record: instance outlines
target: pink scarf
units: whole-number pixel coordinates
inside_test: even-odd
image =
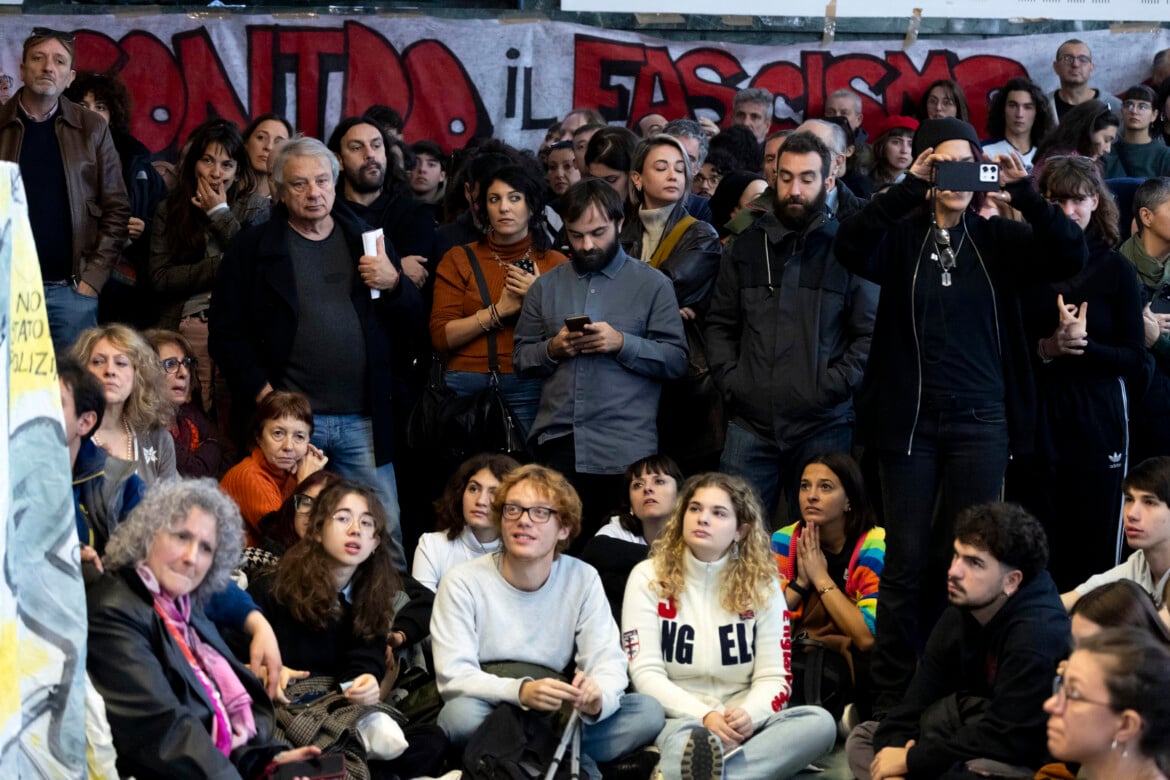
[[[251,708],[251,698],[231,666],[218,651],[200,639],[190,625],[190,597],[186,594],[175,601],[162,594],[156,579],[144,562],[135,567],[139,577],[153,596],[153,606],[204,688],[214,712],[211,735],[217,749],[228,757],[234,748],[246,743],[257,733]]]

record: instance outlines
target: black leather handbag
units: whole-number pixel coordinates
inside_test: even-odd
[[[488,346],[489,386],[468,396],[458,396],[446,385],[443,366],[437,355],[433,360],[428,384],[408,419],[407,439],[409,446],[437,457],[452,467],[481,452],[498,452],[508,454],[520,460],[529,459],[522,431],[500,390],[498,349],[495,333],[487,333]],[[481,267],[471,248],[465,245],[464,249],[476,278],[484,307],[490,306],[491,301]]]

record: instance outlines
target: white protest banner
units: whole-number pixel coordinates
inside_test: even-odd
[[[803,116],[820,116],[827,94],[847,86],[863,94],[866,121],[872,128],[885,112],[909,113],[930,82],[952,77],[966,89],[974,124],[982,134],[990,93],[1012,76],[1029,75],[1048,91],[1058,86],[1051,64],[1065,33],[976,40],[922,39],[907,49],[892,41],[774,46],[734,45],[710,41],[668,42],[632,33],[560,23],[508,24],[493,20],[445,20],[433,18],[329,17],[294,19],[249,15],[203,18],[197,15],[160,14],[135,17],[86,16],[77,36],[75,68],[119,72],[135,98],[130,131],[154,151],[175,150],[197,125],[213,113],[245,125],[250,117],[271,111],[284,114],[305,134],[324,138],[339,119],[377,103],[393,106],[405,116],[407,141],[431,138],[450,151],[476,136],[493,135],[524,148],[538,147],[550,122],[576,106],[597,107],[611,123],[628,125],[651,110],[673,117],[704,115],[726,124],[737,88],[763,86],[777,95],[776,128],[791,126]],[[1147,78],[1153,53],[1170,45],[1170,30],[1138,33],[1085,32],[1078,35],[1094,50],[1094,85],[1114,93]],[[0,31],[0,68],[17,75],[22,40],[34,26],[60,26],[65,17],[26,15],[15,18]]]

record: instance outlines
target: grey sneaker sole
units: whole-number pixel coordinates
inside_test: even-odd
[[[723,760],[721,746],[718,738],[705,728],[696,728],[691,731],[684,749],[681,765],[681,780],[722,780]]]

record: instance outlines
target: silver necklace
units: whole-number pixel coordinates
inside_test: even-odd
[[[958,248],[952,249],[949,231],[936,223],[932,227],[933,241],[936,249],[931,255],[931,259],[938,263],[942,271],[941,282],[943,287],[950,287],[952,283],[951,271],[957,267],[957,255],[961,250],[967,235],[965,229],[959,241]]]

